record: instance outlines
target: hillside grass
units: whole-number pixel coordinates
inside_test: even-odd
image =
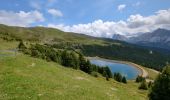
[[[143,67],[148,73],[149,74],[148,79],[155,80],[157,76],[158,76],[160,72],[159,72],[155,70],[144,67]]]
[[[19,42],[15,41],[8,41],[7,43],[7,41],[0,38],[0,50],[3,50],[14,49],[18,46]]]
[[[7,37],[20,39],[34,42],[38,42],[53,43],[64,42],[77,43],[90,44],[94,44],[103,45],[107,43],[109,42],[104,41],[101,39],[81,34],[77,34],[69,32],[64,32],[60,30],[52,28],[38,27],[29,27],[31,28],[18,27],[8,26],[0,24],[0,37]],[[8,35],[5,34],[8,33]]]
[[[20,54],[19,54],[15,57],[5,57],[2,59],[0,59],[0,64],[1,68],[0,73],[0,99],[6,100],[10,99],[23,100],[29,100],[27,99],[35,100],[39,99],[44,100],[49,100],[53,99],[60,100],[79,100],[77,99],[84,100],[118,100],[116,99],[124,100],[129,98],[129,100],[145,100],[146,98],[147,91],[142,91],[137,89],[139,84],[137,84],[131,81],[129,81],[127,85],[122,83],[115,82],[114,80],[107,81],[101,77],[100,78],[96,78],[89,75],[81,71],[63,67],[63,66],[57,64],[52,62],[47,62],[43,60],[35,58],[30,57],[26,55]]]
[[[18,52],[16,56],[4,56],[0,57],[0,100],[12,100],[10,99],[19,100],[74,100],[146,100],[148,91],[146,90],[139,90],[138,88],[139,84],[134,82],[135,81],[128,81],[128,84],[125,84],[117,82],[112,79],[110,81],[106,81],[105,78],[101,77],[96,78],[85,73],[79,70],[76,70],[69,68],[64,67],[56,63],[52,62],[47,62],[44,60],[30,57],[30,56],[19,53]],[[11,49],[16,48],[18,44],[18,42],[9,42],[2,40],[0,40],[1,41],[0,50]],[[0,52],[0,55],[6,53],[13,53],[11,52]]]

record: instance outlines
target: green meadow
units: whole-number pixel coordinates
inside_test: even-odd
[[[59,100],[119,100],[117,99],[124,100],[145,100],[147,97],[147,90],[139,90],[138,88],[139,84],[134,82],[135,81],[128,81],[128,84],[125,84],[117,82],[112,79],[110,81],[106,81],[101,75],[97,78],[96,78],[79,70],[75,70],[70,68],[66,68],[56,63],[52,62],[48,62],[44,60],[36,58],[30,57],[30,56],[19,53],[18,52],[16,56],[6,56],[0,57],[0,99],[3,100]],[[13,44],[13,46],[17,46],[17,43],[3,41],[1,46],[1,49],[10,49],[10,44]]]

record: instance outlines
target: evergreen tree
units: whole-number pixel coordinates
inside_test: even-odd
[[[123,75],[122,82],[126,84],[127,82],[125,75],[124,77]]]
[[[103,74],[104,70],[104,67],[98,67],[98,72],[104,76]]]
[[[117,78],[118,83],[119,82],[123,81],[122,80],[122,76],[119,72]]]
[[[65,49],[62,53],[61,57],[62,59],[62,65],[64,66],[68,66],[69,64],[67,51]]]
[[[109,67],[107,65],[105,68],[106,73],[108,77],[108,78],[112,78],[112,73]]]
[[[153,84],[153,82],[149,81],[148,86],[148,88],[151,88]]]
[[[79,59],[75,52],[71,52],[71,54],[70,54],[72,58],[71,61],[72,59],[72,67],[75,69],[79,69]]]
[[[84,72],[88,73],[86,66],[87,62],[86,64],[86,60],[81,53],[80,55],[79,53],[79,58],[80,66],[80,70],[84,71]]]
[[[87,60],[86,63],[85,67],[86,65],[85,69],[86,67],[86,72],[90,74],[92,71],[92,69],[91,64],[89,60]]]
[[[104,70],[102,74],[105,78],[107,76],[108,78],[106,71]]]
[[[149,94],[149,100],[169,100],[170,98],[170,66],[168,66],[164,68],[162,72],[163,73],[159,75],[155,81],[151,89],[151,92]]]
[[[146,79],[139,75],[138,75],[136,79],[137,84],[138,83],[143,81],[144,80]]]
[[[140,89],[147,90],[148,89],[147,85],[146,80],[143,80],[140,85],[139,88]]]
[[[61,56],[62,60],[62,65],[66,66],[67,67],[72,67],[72,68],[76,66],[74,59],[74,54],[69,52],[65,50],[65,52],[64,50]]]
[[[92,70],[92,71],[97,72],[98,72],[98,69],[99,67],[93,64],[91,64]]]
[[[114,73],[114,79],[119,82],[122,82],[122,75],[119,73]]]
[[[106,80],[109,81],[109,78],[107,74],[106,76]]]
[[[31,56],[36,57],[40,57],[41,55],[41,54],[38,50],[34,49],[32,49],[31,52]]]
[[[23,50],[27,49],[23,42],[24,41],[20,41],[19,45],[18,46],[19,50]]]

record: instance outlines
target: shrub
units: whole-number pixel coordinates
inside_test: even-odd
[[[91,71],[91,75],[95,77],[98,77],[99,76],[98,73],[93,71],[92,73]]]

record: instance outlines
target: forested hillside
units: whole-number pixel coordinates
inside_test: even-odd
[[[14,27],[2,25],[0,25],[0,38],[1,38],[8,41],[23,41],[35,44],[35,43],[44,44],[50,47],[60,49],[69,49],[73,50],[77,52],[82,52],[84,55],[89,56],[97,56],[105,58],[120,60],[130,61],[141,65],[159,70],[161,70],[163,66],[167,65],[165,64],[169,62],[170,62],[170,56],[163,54],[160,52],[145,48],[142,48],[136,45],[133,45],[125,42],[112,40],[111,39],[101,38],[97,38],[84,35],[80,34],[64,32],[56,29],[40,27],[32,27],[28,28],[18,27]]]

